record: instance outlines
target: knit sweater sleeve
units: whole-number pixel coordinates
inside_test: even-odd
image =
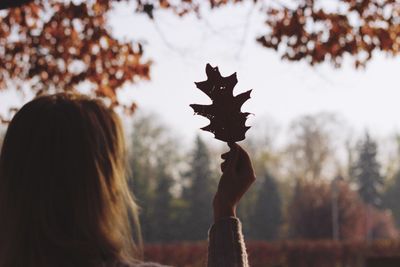
[[[222,219],[217,222],[210,228],[209,235],[208,258],[208,267],[248,267],[248,259],[242,232],[242,227],[238,218],[232,217],[228,217]]]

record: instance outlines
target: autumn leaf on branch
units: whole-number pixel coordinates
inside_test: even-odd
[[[250,97],[251,90],[249,90],[236,96],[233,95],[233,90],[238,81],[235,73],[227,77],[222,77],[217,67],[213,68],[209,63],[206,67],[207,80],[205,81],[195,83],[198,89],[204,92],[212,101],[211,105],[190,104],[196,114],[206,117],[210,120],[210,124],[200,129],[213,133],[216,139],[226,142],[237,142],[245,139],[245,134],[250,127],[245,125],[247,118],[250,113],[246,112],[241,112],[241,107]]]
[[[311,65],[319,64],[325,62],[330,62],[336,67],[340,67],[346,57],[353,59],[355,67],[364,67],[369,60],[374,56],[375,52],[379,51],[391,56],[397,56],[399,52],[400,41],[398,37],[400,33],[400,23],[398,19],[400,12],[400,5],[398,1],[365,0],[361,1],[349,0],[335,1],[335,11],[324,8],[324,0],[317,1],[299,0],[296,7],[286,7],[283,3],[278,7],[273,6],[266,9],[266,25],[269,30],[257,40],[262,46],[276,50],[285,59],[292,61],[304,60]]]
[[[84,86],[88,87],[90,95],[106,99],[110,106],[120,108],[128,114],[135,110],[136,104],[132,101],[119,102],[117,95],[119,90],[128,84],[133,84],[141,80],[150,80],[150,73],[151,61],[144,59],[142,45],[137,42],[119,40],[113,36],[108,27],[107,20],[107,13],[111,8],[111,0],[99,0],[79,3],[55,1],[36,1],[23,5],[26,0],[19,0],[22,6],[3,11],[0,15],[0,92],[15,90],[21,93],[22,100],[26,101],[23,88],[29,88],[30,95],[38,95],[63,91],[76,91]],[[0,121],[7,121],[11,118],[13,113],[9,111],[9,115],[2,114]]]

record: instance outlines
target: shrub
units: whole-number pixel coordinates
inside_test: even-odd
[[[253,267],[356,267],[364,267],[365,263],[368,258],[382,258],[382,260],[395,257],[400,257],[400,242],[392,240],[376,240],[371,242],[353,241],[336,242],[328,240],[321,240],[317,241],[285,241],[277,242],[251,241],[247,243],[250,266]],[[207,242],[198,242],[196,243],[154,244],[145,246],[145,260],[150,261],[158,262],[178,267],[202,267],[206,266],[207,249]]]

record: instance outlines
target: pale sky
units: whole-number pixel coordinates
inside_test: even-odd
[[[155,13],[156,21],[152,22],[146,16],[132,15],[132,10],[123,5],[110,15],[111,26],[116,37],[145,41],[145,54],[154,61],[151,72],[152,81],[148,82],[141,82],[126,89],[123,98],[135,99],[141,109],[158,113],[165,122],[174,128],[186,138],[192,138],[207,121],[199,116],[194,116],[189,104],[194,103],[209,103],[208,98],[194,86],[194,81],[200,81],[206,78],[204,69],[206,64],[217,65],[223,75],[229,75],[236,71],[239,82],[235,90],[239,93],[253,88],[252,98],[243,106],[243,110],[255,113],[254,117],[249,120],[250,124],[259,118],[271,117],[283,126],[289,124],[292,119],[304,114],[323,112],[335,112],[343,118],[357,131],[363,131],[367,128],[375,135],[389,135],[400,128],[400,89],[398,85],[400,58],[392,59],[378,53],[374,60],[370,62],[365,70],[355,70],[350,60],[340,69],[335,69],[329,64],[311,67],[304,63],[282,61],[275,51],[261,47],[254,39],[265,31],[264,16],[250,5],[240,5],[211,12],[203,11],[204,19],[200,20],[191,15],[181,19],[167,12]]]

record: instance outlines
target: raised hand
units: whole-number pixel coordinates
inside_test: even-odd
[[[213,201],[214,215],[214,221],[217,221],[223,217],[236,216],[236,207],[242,197],[255,180],[255,175],[249,155],[242,147],[235,143],[228,143],[230,150],[229,152],[225,153],[220,157],[225,160],[221,165],[222,175],[218,185],[218,189]]]

